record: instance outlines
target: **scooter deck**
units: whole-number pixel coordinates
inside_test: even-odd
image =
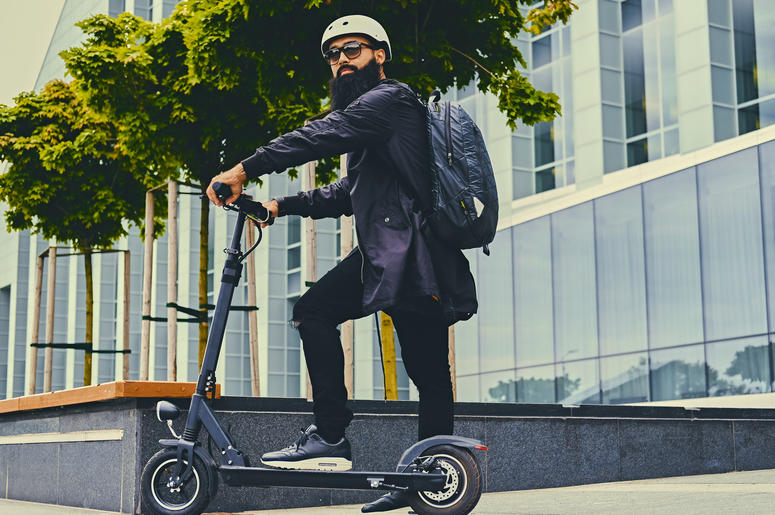
[[[230,466],[224,465],[217,468],[225,484],[233,486],[280,486],[318,488],[360,489],[369,490],[391,490],[436,491],[443,490],[446,482],[446,476],[439,472],[426,473],[414,472],[326,471],[280,469],[274,468]]]

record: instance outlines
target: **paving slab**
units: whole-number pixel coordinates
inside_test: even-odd
[[[608,514],[659,515],[663,514],[700,515],[743,514],[750,515],[775,513],[775,469],[769,470],[739,472],[606,483],[557,488],[485,493],[471,515],[535,515]],[[12,515],[57,515],[62,514],[85,515],[118,515],[113,512],[12,500],[0,499],[0,513]],[[275,510],[251,510],[234,515],[354,515],[360,512],[360,504],[334,506]],[[386,513],[395,514],[406,514],[410,509],[401,509]],[[231,512],[209,512],[209,515],[231,515]]]

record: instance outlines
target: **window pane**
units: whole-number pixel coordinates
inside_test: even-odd
[[[735,117],[735,111],[734,109],[717,106],[713,106],[714,126],[714,137],[715,141],[721,141],[736,136]]]
[[[729,0],[708,0],[708,16],[710,23],[711,23],[723,26],[729,26]]]
[[[456,377],[457,395],[457,402],[480,402],[481,400],[479,394],[479,375],[474,375],[472,376]],[[381,390],[375,399],[382,395]]]
[[[539,167],[552,162],[555,160],[554,144],[553,122],[540,122],[534,126],[535,167]]]
[[[642,402],[648,401],[649,384],[648,379],[647,357],[645,353],[634,354],[601,359],[602,393],[603,404],[612,404]]]
[[[298,246],[287,250],[288,259],[287,263],[288,269],[293,269],[301,267],[301,248],[302,247]]]
[[[620,139],[624,137],[624,132],[622,110],[621,108],[604,104],[602,105],[603,127],[603,137],[615,139]]]
[[[533,68],[538,68],[551,62],[552,58],[551,51],[551,41],[550,36],[544,36],[543,38],[532,40],[532,64]]]
[[[616,71],[601,69],[601,77],[602,99],[603,101],[618,104],[622,104],[622,92],[621,73]],[[619,133],[616,137],[622,137],[623,133]]]
[[[558,403],[567,404],[600,404],[600,386],[598,372],[598,361],[594,359],[557,364],[555,368],[557,395]]]
[[[624,157],[624,145],[620,143],[606,140],[603,141],[604,159],[604,173],[607,173],[619,170],[625,168]]]
[[[702,344],[694,346],[650,352],[652,401],[702,397],[706,397],[706,382],[704,348]]]
[[[552,247],[556,356],[559,361],[596,356],[598,351],[597,334],[597,303],[596,298],[594,232],[591,201],[586,203],[551,214],[552,232]]]
[[[754,130],[761,128],[759,117],[759,104],[755,104],[738,110],[738,131],[740,135],[745,134]]]
[[[739,104],[759,97],[756,81],[756,51],[754,31],[753,0],[737,0],[732,3],[733,8],[735,59],[737,90],[737,96]]]
[[[516,388],[517,402],[532,403],[555,403],[554,365],[547,365],[549,366],[535,367],[517,370],[517,377]]]
[[[551,234],[549,216],[535,220],[513,227],[514,249],[514,278],[516,353],[517,365],[521,367],[554,362],[554,348],[552,290]]]
[[[626,119],[627,138],[646,132],[646,104],[644,66],[643,39],[641,30],[635,30],[623,36],[624,52],[624,76]]]
[[[730,32],[727,30],[713,27],[709,27],[710,35],[710,52],[711,62],[731,66],[732,64]]]
[[[648,143],[647,138],[644,138],[627,144],[627,162],[628,166],[634,166],[648,161]]]
[[[603,30],[615,33],[619,33],[619,12],[617,2],[610,0],[602,0],[599,4],[599,19],[600,29]]]
[[[714,396],[770,392],[769,348],[767,337],[758,337],[733,341],[721,342],[707,345],[707,352],[709,387],[709,395]]]
[[[555,169],[554,167],[542,170],[535,172],[536,186],[535,190],[537,194],[538,193],[549,190],[554,189],[556,184],[555,177]]]
[[[513,198],[516,200],[533,194],[533,172],[520,170],[513,170]]]
[[[622,29],[623,32],[627,31],[642,24],[641,0],[624,0],[621,5]]]
[[[511,288],[503,288],[503,284],[512,285],[511,230],[498,231],[494,240],[490,245],[491,256],[478,260],[477,286],[480,292],[479,299],[479,331],[481,371],[490,371],[514,367],[513,310],[513,294]]]
[[[533,164],[531,142],[529,138],[515,136],[512,139],[512,166],[520,168],[532,168]]]
[[[597,257],[600,353],[604,355],[646,349],[646,307],[642,212],[640,187],[634,187],[595,200],[596,251]]]
[[[712,88],[712,93],[713,101],[731,105],[734,105],[733,78],[732,71],[729,69],[716,66],[711,66]]]
[[[767,331],[765,303],[760,198],[757,155],[756,149],[748,149],[698,166],[698,176],[705,321],[706,339],[711,340],[763,333]]]
[[[679,153],[680,150],[679,145],[679,133],[678,128],[670,131],[666,131],[664,134],[664,151],[665,157]]]
[[[701,289],[695,172],[689,169],[644,184],[644,203],[645,237],[650,347],[657,347],[703,341],[702,316],[702,298]]]
[[[301,218],[297,216],[292,216],[287,218],[287,243],[292,244],[301,241]]]
[[[763,210],[764,230],[764,240],[766,259],[767,282],[769,301],[769,328],[775,327],[775,142],[769,142],[759,146],[759,161],[761,168],[761,201]]]
[[[663,126],[669,126],[677,123],[678,118],[677,95],[676,72],[675,43],[675,26],[674,15],[664,17],[660,21],[660,71],[662,79],[662,122]]]
[[[481,375],[482,402],[516,402],[516,386],[514,378],[515,371],[511,370],[509,371],[499,372]]]
[[[621,66],[621,44],[619,38],[617,37],[605,34],[600,34],[600,53],[601,65],[611,67],[619,70]]]
[[[764,97],[775,93],[775,31],[773,27],[775,23],[775,12],[771,1],[754,0],[754,14],[756,57],[756,77],[759,97]]]

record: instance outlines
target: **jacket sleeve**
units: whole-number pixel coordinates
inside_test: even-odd
[[[347,216],[352,215],[353,211],[350,199],[348,178],[344,177],[334,183],[309,191],[303,191],[294,196],[281,197],[277,199],[280,216],[291,214],[317,219],[331,217]]]
[[[334,111],[322,119],[314,121],[305,126],[278,137],[258,149],[255,154],[242,161],[247,177],[252,179],[271,172],[281,172],[288,168],[318,159],[355,151],[387,138],[393,131],[389,114],[389,109],[397,97],[397,90],[386,85],[379,85],[360,97],[343,110]]]

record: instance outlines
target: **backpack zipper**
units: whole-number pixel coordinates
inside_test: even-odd
[[[452,155],[451,128],[451,103],[446,101],[445,110],[445,134],[447,154],[448,164],[451,165],[452,163]]]

